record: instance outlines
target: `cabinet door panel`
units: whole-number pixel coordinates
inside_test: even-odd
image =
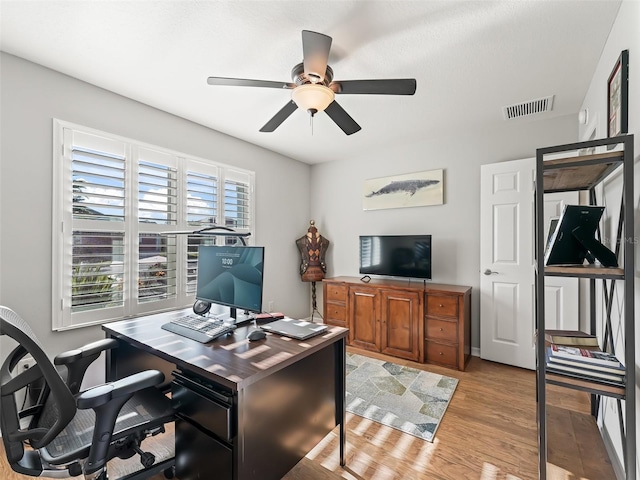
[[[420,306],[420,292],[381,291],[381,320],[382,324],[381,335],[381,352],[387,354],[418,361],[420,355],[419,348],[419,325],[421,317]]]
[[[352,288],[350,293],[350,320],[351,320],[349,337],[351,345],[365,349],[375,351],[379,351],[379,323],[377,319],[377,306],[378,296],[375,290],[360,287],[358,288]]]

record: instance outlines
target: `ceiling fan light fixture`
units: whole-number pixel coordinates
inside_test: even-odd
[[[335,93],[329,88],[323,85],[317,84],[305,84],[296,87],[292,91],[292,99],[298,107],[306,111],[313,110],[318,111],[323,111],[334,101]]]

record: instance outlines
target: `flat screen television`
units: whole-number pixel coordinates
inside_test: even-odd
[[[196,294],[196,298],[202,301],[230,307],[230,315],[235,320],[239,320],[237,310],[260,313],[262,311],[263,283],[264,247],[252,246],[214,246],[199,246]]]
[[[419,278],[424,279],[431,279],[432,272],[431,235],[370,235],[359,237],[360,253],[360,274]]]
[[[545,255],[545,265],[582,265],[586,259],[590,263],[594,263],[596,259],[605,267],[617,267],[617,259],[614,253],[596,239],[596,232],[605,207],[597,206],[575,205],[566,205],[554,229],[552,224],[550,230],[550,236],[547,243]]]

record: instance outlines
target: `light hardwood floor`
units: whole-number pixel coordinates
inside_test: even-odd
[[[332,432],[283,478],[289,480],[329,479],[372,480],[537,480],[537,434],[534,372],[485,361],[474,356],[465,372],[410,362],[349,348],[351,351],[458,378],[459,384],[432,443],[351,414],[347,414],[347,464],[345,468],[339,466],[337,429]],[[609,480],[615,477],[593,418],[589,414],[588,395],[555,386],[549,390],[549,462],[548,471],[550,480]],[[7,467],[3,451],[0,463],[0,478],[4,480],[23,480],[29,478],[14,473]],[[153,480],[165,479],[161,474]]]

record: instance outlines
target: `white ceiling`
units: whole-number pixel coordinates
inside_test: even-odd
[[[540,0],[482,1],[306,1],[232,1],[194,0],[152,1],[46,0],[0,0],[0,48],[4,51],[309,164],[357,157],[398,142],[412,143],[469,129],[486,128],[503,122],[502,107],[555,94],[554,111],[510,122],[531,121],[578,112],[621,2],[617,1],[558,1]],[[341,95],[335,98],[363,129],[348,137],[322,112],[315,117],[312,134],[308,114],[298,109],[274,133],[259,133],[259,129],[290,99],[290,91],[265,88],[210,86],[205,82],[209,75],[290,82],[290,69],[302,60],[301,32],[305,29],[321,32],[334,38],[329,59],[336,80],[391,78],[417,78],[417,90],[415,96]]]

